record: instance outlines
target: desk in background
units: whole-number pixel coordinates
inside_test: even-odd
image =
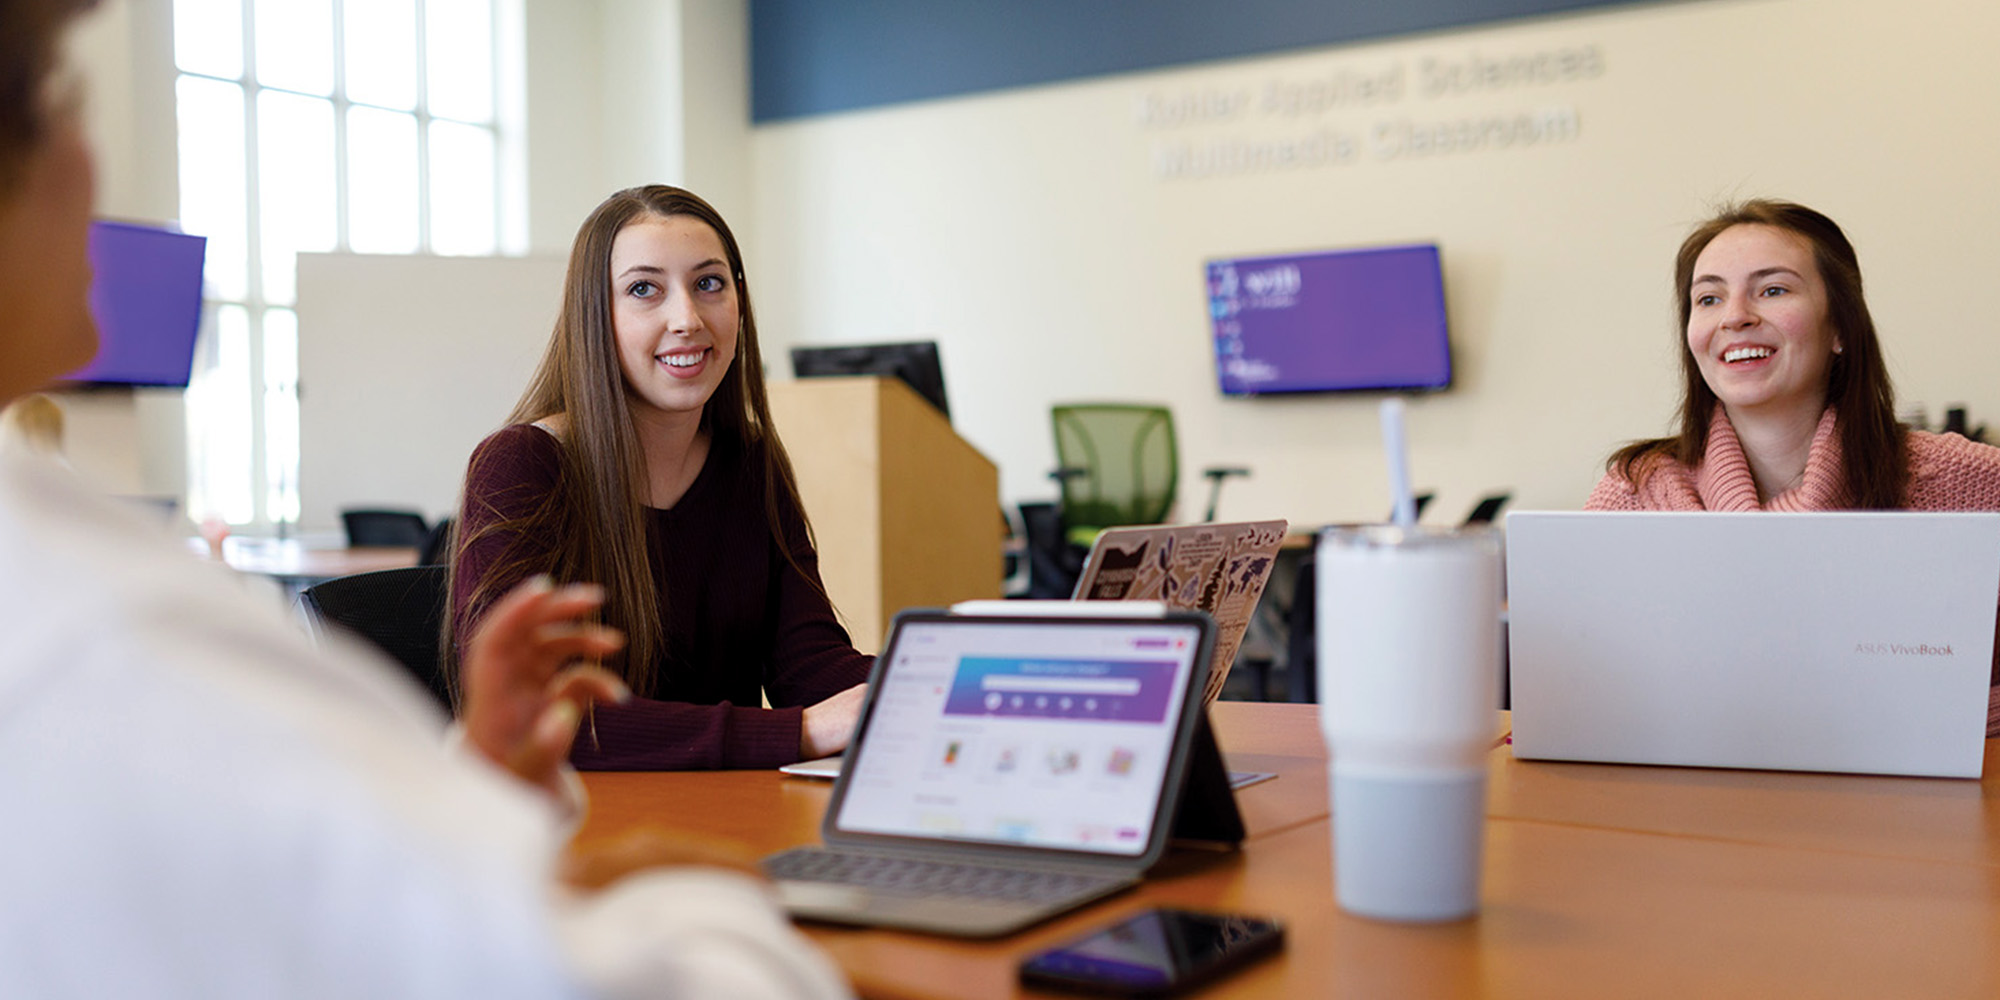
[[[2000,997],[2000,740],[1988,741],[1984,782],[1522,762],[1503,747],[1492,754],[1483,912],[1477,919],[1439,926],[1396,926],[1347,916],[1333,903],[1325,756],[1314,706],[1217,702],[1211,714],[1230,769],[1277,772],[1279,778],[1237,792],[1249,835],[1240,853],[1173,852],[1139,889],[996,942],[965,941],[890,931],[807,925],[809,934],[839,962],[866,997],[982,997],[1026,996],[1014,982],[1017,961],[1038,950],[1147,906],[1174,905],[1275,915],[1289,926],[1285,951],[1197,994],[1202,997]],[[762,771],[585,774],[594,803],[580,837],[600,839],[644,823],[737,840],[762,853],[815,841],[831,785]]]
[[[411,547],[322,547],[309,545],[298,539],[272,539],[231,536],[223,540],[221,558],[230,567],[240,572],[265,576],[275,580],[291,593],[322,580],[366,572],[415,566],[419,558],[418,549]],[[189,548],[205,557],[214,558],[203,539],[190,538]]]

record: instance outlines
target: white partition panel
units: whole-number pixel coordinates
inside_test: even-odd
[[[299,256],[301,527],[307,531],[337,528],[340,507],[378,505],[418,508],[433,520],[452,511],[471,448],[504,421],[545,348],[560,301],[564,262],[560,257],[458,258],[309,254]]]

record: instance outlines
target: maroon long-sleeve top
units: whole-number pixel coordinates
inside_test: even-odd
[[[571,756],[579,770],[657,770],[773,767],[798,760],[803,708],[865,680],[874,659],[855,650],[819,586],[817,563],[803,520],[795,510],[784,510],[784,539],[775,538],[765,510],[762,463],[735,446],[716,441],[695,481],[671,509],[648,508],[645,513],[648,555],[661,600],[665,649],[653,686],[622,706],[598,706]],[[531,425],[514,425],[495,432],[477,447],[469,465],[460,537],[470,537],[489,524],[523,515],[559,487],[561,445],[551,434]],[[477,539],[458,556],[452,599],[454,634],[461,653],[485,607],[468,606],[474,587],[517,541],[538,563],[558,543],[555,538],[523,538],[517,533],[493,533]],[[503,593],[519,580],[514,576],[487,593]],[[782,544],[790,544],[798,565],[787,559]],[[774,708],[760,708],[762,693]]]

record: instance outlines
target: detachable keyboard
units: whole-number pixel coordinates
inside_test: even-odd
[[[1044,903],[1099,895],[1130,882],[1130,877],[1093,875],[1074,872],[921,859],[902,856],[799,847],[764,859],[764,869],[774,880],[837,884],[908,895]]]

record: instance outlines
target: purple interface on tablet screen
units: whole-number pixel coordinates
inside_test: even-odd
[[[1228,395],[1381,389],[1442,389],[1451,383],[1450,354],[1438,247],[1427,244],[1216,261],[1207,264],[1207,283],[1221,390]]]
[[[202,275],[206,238],[154,228],[101,221],[92,223],[89,250],[93,273],[89,304],[99,332],[99,349],[92,362],[66,379],[82,383],[184,386],[188,383],[202,303]]]
[[[1075,659],[966,656],[960,660],[943,712],[948,715],[1021,717],[1157,723],[1163,721],[1173,695],[1178,665],[1176,661],[1108,661]]]

